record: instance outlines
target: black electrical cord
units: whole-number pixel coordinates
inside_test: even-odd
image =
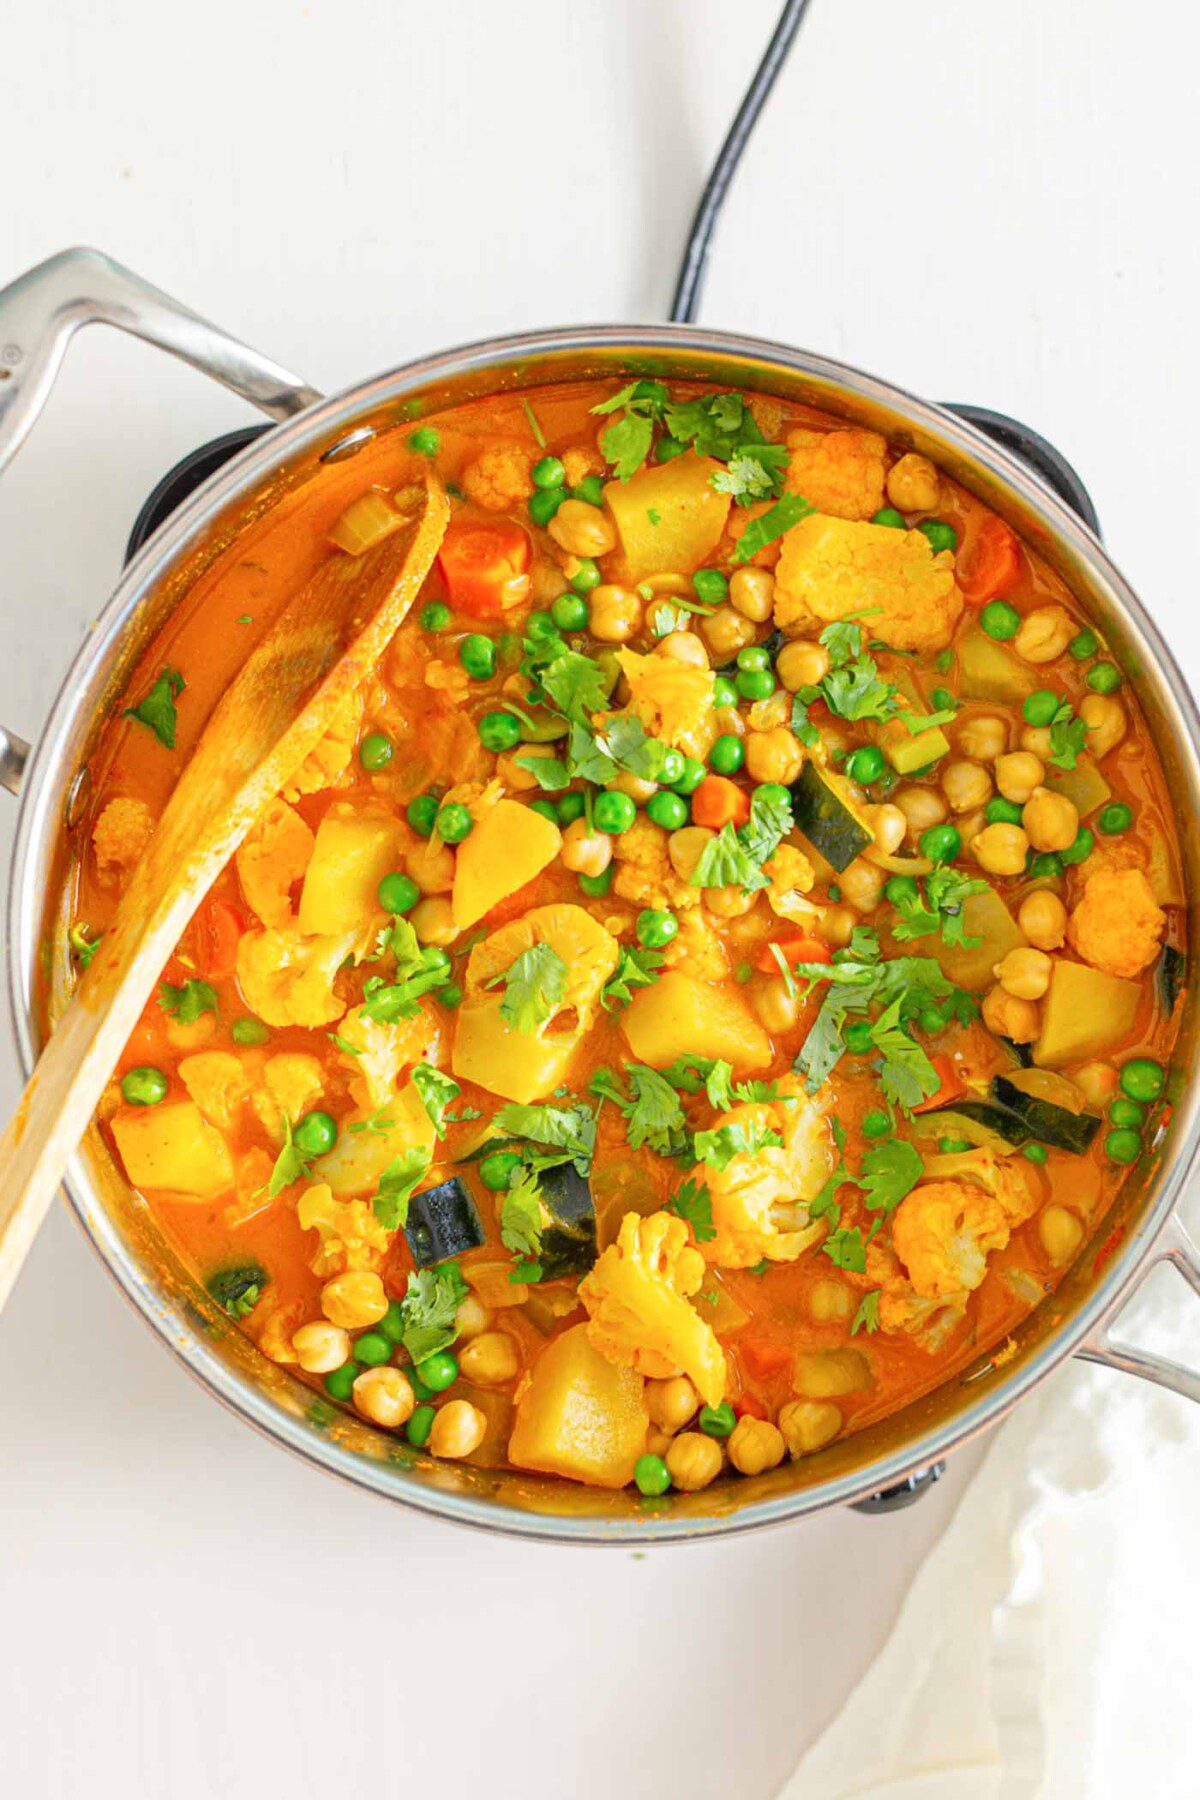
[[[691,226],[669,315],[673,322],[691,323],[696,315],[711,239],[723,201],[754,127],[784,63],[809,4],[809,0],[786,0],[776,27],[713,166]]]

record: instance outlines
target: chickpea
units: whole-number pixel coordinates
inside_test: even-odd
[[[672,1440],[665,1459],[675,1487],[686,1492],[698,1491],[709,1485],[719,1473],[722,1465],[722,1454],[719,1444],[709,1436],[698,1432],[685,1432]]]
[[[664,1457],[672,1442],[672,1434],[666,1432],[655,1426],[651,1425],[648,1429],[645,1448],[647,1453]]]
[[[723,605],[711,614],[699,619],[699,629],[711,653],[720,661],[724,662],[741,650],[754,643],[757,635],[754,623],[730,605]]]
[[[992,795],[992,780],[986,768],[978,761],[962,759],[949,761],[941,771],[941,788],[952,810],[960,814],[976,810],[985,805]]]
[[[1039,786],[1025,805],[1022,814],[1022,825],[1034,849],[1040,852],[1052,852],[1067,849],[1074,842],[1079,830],[1079,816],[1075,805],[1065,796]]]
[[[590,599],[588,628],[593,638],[606,643],[626,643],[641,628],[643,617],[642,601],[634,591],[621,585],[602,583],[595,588]]]
[[[636,776],[622,769],[608,785],[612,788],[627,795],[638,803],[643,804],[659,791],[657,783]]]
[[[885,873],[863,857],[858,857],[838,877],[844,901],[860,913],[868,913],[878,905],[885,879]]]
[[[1059,1267],[1069,1264],[1080,1248],[1084,1235],[1084,1225],[1077,1215],[1060,1205],[1049,1205],[1041,1211],[1038,1221],[1038,1234],[1044,1250],[1051,1263]]]
[[[675,1435],[695,1416],[700,1404],[699,1396],[692,1382],[684,1375],[672,1379],[647,1382],[645,1392],[645,1402],[652,1422],[668,1435]]]
[[[564,832],[560,856],[563,865],[571,872],[595,877],[603,874],[612,860],[613,840],[609,834],[591,831],[585,817],[580,817],[569,824]]]
[[[710,665],[709,655],[700,637],[691,631],[677,630],[668,634],[657,646],[656,654],[684,665],[708,671]]]
[[[833,948],[843,947],[849,943],[854,930],[859,922],[856,913],[848,906],[837,905],[825,907],[816,925],[817,933],[826,944]]]
[[[1035,609],[1025,616],[1013,640],[1013,648],[1025,661],[1038,665],[1049,663],[1063,654],[1076,631],[1076,625],[1070,614],[1061,606],[1051,605]]]
[[[351,1271],[335,1276],[327,1281],[321,1291],[321,1305],[324,1316],[334,1324],[350,1331],[359,1330],[378,1322],[388,1310],[388,1299],[379,1274],[365,1271]]]
[[[779,681],[787,691],[794,693],[803,687],[819,685],[829,671],[830,659],[828,650],[820,644],[795,639],[782,647],[776,659],[776,671]]]
[[[654,596],[665,595],[680,597],[686,596],[694,598],[694,588],[691,578],[680,573],[672,572],[665,572],[647,577],[645,581],[639,584],[639,588],[648,588]]]
[[[803,751],[796,738],[788,727],[781,725],[769,731],[749,731],[745,740],[746,767],[752,779],[757,782],[790,785],[798,776],[804,760]]]
[[[487,1330],[492,1322],[493,1314],[473,1293],[463,1301],[455,1316],[455,1328],[457,1336],[463,1340],[468,1340]]]
[[[1093,1061],[1084,1065],[1076,1071],[1072,1078],[1092,1106],[1103,1109],[1116,1095],[1119,1079],[1117,1070],[1113,1065],[1100,1061]]]
[[[855,1309],[855,1297],[852,1289],[843,1282],[832,1279],[821,1279],[814,1283],[808,1298],[809,1312],[814,1321],[824,1324],[840,1322],[849,1318]]]
[[[436,1412],[428,1441],[431,1452],[436,1456],[448,1459],[460,1459],[469,1455],[479,1447],[485,1434],[487,1421],[483,1412],[464,1400],[451,1400],[440,1407]]]
[[[440,841],[431,839],[419,841],[408,848],[405,854],[406,871],[426,895],[448,893],[454,884],[455,856],[451,848]],[[524,778],[522,784],[535,785],[534,778],[523,771],[517,771]],[[540,747],[528,746],[531,750]]]
[[[1067,920],[1067,910],[1061,899],[1049,889],[1039,889],[1027,895],[1021,904],[1018,914],[1018,925],[1030,944],[1040,951],[1050,951],[1061,948],[1065,940]]]
[[[706,910],[716,917],[725,920],[738,919],[749,913],[757,904],[758,892],[748,892],[736,884],[723,887],[704,889],[703,903]]]
[[[971,848],[977,862],[987,873],[1003,876],[1014,876],[1023,872],[1029,844],[1026,834],[1021,827],[1005,823],[995,823],[985,827],[971,842]]]
[[[354,1406],[361,1416],[384,1428],[396,1429],[410,1418],[415,1408],[415,1396],[406,1375],[395,1367],[384,1365],[366,1369],[356,1377],[352,1389]]]
[[[506,1331],[490,1330],[482,1333],[463,1346],[458,1355],[460,1371],[470,1381],[480,1386],[498,1386],[513,1381],[521,1365],[517,1343]]]
[[[790,991],[782,976],[763,977],[752,985],[750,996],[751,1007],[759,1021],[770,1034],[782,1034],[794,1028],[800,1016],[800,1000],[794,982]]]
[[[1004,798],[1014,803],[1023,805],[1043,781],[1045,772],[1043,764],[1035,755],[1023,750],[1002,755],[995,761],[995,774],[997,787]]]
[[[452,942],[460,932],[454,922],[450,900],[443,895],[425,897],[412,909],[409,918],[419,942],[426,945],[445,946]]]
[[[1048,989],[1052,970],[1051,958],[1044,952],[1035,948],[1018,947],[1009,952],[994,968],[995,977],[1007,993],[1020,999],[1034,1001],[1042,998]]]
[[[892,803],[901,810],[907,821],[909,835],[914,838],[930,827],[944,822],[948,815],[948,809],[944,799],[937,789],[913,784],[895,789],[891,797]]]
[[[874,852],[884,855],[892,855],[898,850],[905,836],[908,826],[906,815],[898,806],[887,804],[863,806],[862,813],[864,821],[872,831]]]
[[[783,1407],[779,1416],[779,1424],[789,1455],[794,1459],[817,1451],[834,1438],[842,1427],[842,1415],[840,1409],[830,1401],[801,1400],[791,1401]]]
[[[1020,748],[1039,758],[1043,763],[1049,758],[1052,747],[1050,727],[1024,725],[1019,735]]]
[[[986,828],[987,822],[985,811],[981,809],[976,811],[959,815],[957,825],[964,848],[963,855],[968,859],[973,860],[972,844],[975,838]]]
[[[768,731],[790,722],[792,707],[791,697],[783,690],[778,690],[771,697],[752,704],[746,717],[751,730]]]
[[[530,573],[530,594],[535,606],[546,607],[568,590],[568,578],[555,562],[535,556]]]
[[[933,511],[937,507],[940,494],[940,481],[937,469],[929,459],[917,453],[907,453],[899,459],[888,473],[886,480],[887,497],[897,510],[908,513]]]
[[[568,499],[561,504],[548,525],[549,535],[561,548],[578,557],[595,559],[610,553],[616,545],[616,532],[611,518],[597,507],[575,499]]]
[[[341,1367],[350,1357],[351,1344],[348,1332],[341,1327],[322,1321],[315,1321],[302,1326],[293,1334],[291,1342],[301,1369],[309,1373],[324,1374]]]
[[[803,1350],[797,1353],[793,1384],[796,1392],[810,1399],[825,1399],[870,1388],[873,1380],[870,1362],[859,1350],[847,1349]]]
[[[1002,987],[998,985],[990,990],[983,1000],[981,1014],[984,1023],[993,1034],[1017,1043],[1031,1042],[1038,1036],[1040,1028],[1040,1016],[1035,1002],[1011,995]]]
[[[1004,753],[1008,739],[1008,728],[1004,719],[993,715],[978,715],[964,721],[958,732],[959,746],[965,756],[983,762],[991,762]]]
[[[698,826],[685,826],[671,833],[667,843],[668,853],[674,873],[684,883],[689,880],[705,848],[716,834],[709,828]]]
[[[774,600],[775,578],[770,571],[754,567],[742,567],[731,576],[729,587],[730,602],[742,616],[757,623],[766,622],[772,615]]]
[[[1099,760],[1123,740],[1127,729],[1127,720],[1123,704],[1115,697],[1089,693],[1082,699],[1078,711],[1087,728],[1087,749]]]
[[[741,1418],[730,1436],[727,1446],[730,1462],[743,1475],[755,1475],[778,1466],[785,1454],[786,1447],[783,1435],[775,1425],[747,1414]]]

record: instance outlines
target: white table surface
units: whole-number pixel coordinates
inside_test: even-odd
[[[141,1795],[177,1800],[341,1793],[559,1796],[768,1796],[854,1681],[969,1470],[966,1455],[922,1507],[886,1520],[839,1515],[724,1546],[630,1553],[563,1551],[482,1538],[387,1508],[295,1464],[217,1410],[149,1338],[61,1209],[51,1218],[1,1326],[0,1793],[15,1800]],[[764,0],[519,0],[210,2],[201,10],[49,0],[6,17],[0,281],[71,242],[96,243],[328,390],[436,347],[530,324],[663,316],[682,235],[706,167],[776,14]],[[1019,0],[898,7],[885,0],[820,0],[747,159],[714,250],[704,320],[822,349],[927,394],[1012,410],[1060,443],[1090,483],[1111,545],[1193,674],[1200,664],[1194,569],[1198,252],[1193,75],[1198,31],[1172,0]],[[177,365],[111,333],[78,340],[45,418],[0,487],[0,719],[32,738],[70,653],[115,578],[128,525],[149,486],[186,449],[249,418],[241,404]],[[15,1061],[0,1045],[0,1105],[16,1093]],[[0,808],[0,851],[8,855],[14,808]],[[1152,1683],[1153,1669],[1131,1660],[1129,1682]]]

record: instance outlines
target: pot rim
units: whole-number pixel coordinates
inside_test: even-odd
[[[166,520],[128,567],[67,671],[25,772],[8,894],[8,995],[22,1072],[27,1079],[38,1054],[39,1029],[33,979],[45,897],[36,868],[38,847],[58,830],[53,788],[80,705],[96,670],[110,660],[138,606],[181,556],[200,542],[214,519],[286,461],[342,438],[347,426],[431,383],[511,369],[558,354],[623,351],[629,355],[669,351],[741,358],[776,367],[901,414],[908,423],[961,453],[1019,499],[1110,595],[1136,647],[1160,675],[1172,730],[1195,780],[1200,769],[1200,717],[1186,681],[1156,626],[1097,538],[1026,465],[954,414],[852,366],[777,342],[689,325],[607,325],[547,329],[482,339],[400,365],[307,408],[241,452]],[[316,1434],[237,1375],[202,1339],[183,1340],[154,1286],[134,1265],[92,1189],[80,1152],[72,1159],[64,1185],[73,1211],[113,1279],[183,1366],[232,1412],[306,1461],[372,1492],[455,1522],[532,1539],[577,1543],[657,1543],[733,1535],[856,1501],[928,1467],[996,1421],[1092,1335],[1140,1274],[1197,1158],[1200,1141],[1200,1084],[1192,1083],[1176,1105],[1177,1149],[1153,1170],[1141,1212],[1090,1293],[1022,1364],[955,1414],[856,1471],[706,1517],[636,1516],[604,1518],[533,1512],[473,1495],[413,1483],[397,1488],[393,1468]]]

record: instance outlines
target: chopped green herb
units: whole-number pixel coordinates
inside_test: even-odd
[[[218,1013],[218,997],[213,987],[203,980],[192,978],[179,985],[162,981],[158,1002],[163,1011],[183,1025],[193,1024],[206,1012]]]
[[[405,1295],[399,1303],[401,1340],[413,1364],[417,1364],[450,1347],[457,1335],[455,1321],[457,1313],[469,1291],[457,1263],[447,1262],[435,1267],[409,1273]]]
[[[145,697],[135,706],[124,710],[121,716],[134,719],[150,728],[165,747],[173,750],[175,746],[177,722],[175,701],[186,685],[179,671],[171,667],[164,667]]]
[[[635,990],[651,985],[661,970],[664,958],[659,951],[638,946],[630,947],[621,945],[617,969],[602,990],[601,1001],[607,1011],[629,1003]]]
[[[428,1146],[416,1145],[401,1152],[383,1171],[380,1177],[378,1189],[372,1201],[373,1214],[386,1229],[395,1230],[406,1223],[411,1198],[422,1178],[429,1169],[432,1159],[432,1152]]]
[[[694,1139],[694,1149],[697,1159],[707,1163],[719,1172],[724,1171],[737,1155],[756,1156],[765,1149],[782,1146],[782,1137],[779,1132],[761,1125],[754,1121],[735,1120],[714,1130],[697,1133]]]
[[[418,1063],[413,1069],[411,1078],[420,1095],[426,1112],[439,1139],[444,1137],[448,1108],[461,1092],[459,1084],[451,1077],[426,1063]]]
[[[504,981],[506,991],[500,1007],[501,1016],[511,1028],[524,1034],[531,1034],[550,1019],[558,1009],[566,989],[567,965],[552,947],[544,943],[538,943],[519,955],[506,971],[492,979],[486,986],[493,987]]]
[[[218,1270],[205,1279],[205,1289],[230,1317],[245,1318],[258,1302],[268,1284],[268,1277],[261,1265],[252,1262],[244,1265]]]
[[[855,1336],[861,1330],[872,1333],[879,1329],[881,1291],[877,1289],[864,1295],[851,1321],[850,1336]]]
[[[710,1241],[717,1235],[713,1222],[711,1194],[706,1186],[688,1177],[667,1201],[667,1210],[686,1221],[690,1225],[694,1239],[698,1245]]]
[[[508,1103],[497,1112],[494,1123],[499,1134],[520,1138],[566,1151],[578,1172],[586,1176],[590,1171],[595,1145],[595,1119],[591,1109],[581,1103],[568,1107]]]

